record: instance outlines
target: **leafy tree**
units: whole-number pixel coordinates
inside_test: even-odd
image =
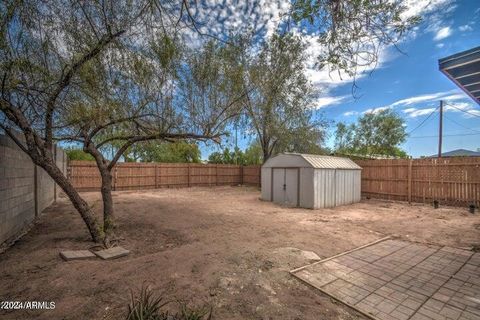
[[[93,156],[87,153],[80,149],[74,148],[66,148],[65,151],[69,160],[76,160],[93,161],[95,160]]]
[[[365,155],[363,156],[383,155],[397,157],[407,157],[407,154],[399,148],[399,145],[404,142],[407,136],[403,119],[391,109],[386,109],[376,112],[370,112],[365,114],[359,118],[356,124],[345,125],[344,123],[338,123],[335,138],[335,149],[337,153],[344,154]]]
[[[142,162],[153,162],[176,163],[200,163],[201,159],[201,153],[197,144],[184,141],[178,141],[171,143],[166,142],[160,143],[151,141],[151,142],[140,143],[133,146],[131,151],[125,156],[130,158],[130,154],[135,153],[135,157]]]
[[[262,163],[262,150],[259,144],[256,141],[249,146],[248,146],[244,152],[236,146],[232,152],[228,147],[221,152],[214,152],[209,155],[208,163],[212,163],[225,164],[250,165],[258,165]]]
[[[279,35],[275,33],[262,47],[259,54],[249,66],[247,73],[247,96],[245,100],[246,116],[246,123],[248,127],[253,128],[262,150],[262,160],[265,161],[274,154],[285,151],[291,151],[302,152],[306,150],[310,151],[323,142],[327,123],[322,119],[315,121],[312,117],[314,98],[313,87],[306,77],[305,63],[306,57],[304,44],[299,37],[292,34]]]
[[[195,27],[187,0],[172,1],[167,6],[155,0],[85,1],[62,0],[32,1],[11,1],[0,2],[0,62],[1,66],[0,109],[2,116],[0,126],[31,159],[37,165],[43,168],[64,191],[82,217],[94,241],[109,246],[114,236],[114,213],[111,193],[112,181],[112,169],[125,152],[138,142],[158,140],[167,142],[219,140],[229,119],[239,112],[234,110],[243,90],[236,90],[232,66],[228,62],[218,63],[229,55],[213,55],[214,59],[208,59],[208,48],[198,53],[184,52],[178,30]],[[56,165],[53,156],[53,146],[56,141],[78,142],[86,152],[93,156],[101,175],[101,191],[103,202],[103,224],[99,223],[94,212]],[[229,52],[228,44],[217,45],[213,52]],[[112,157],[107,159],[101,151],[112,145]],[[21,130],[26,141],[17,138],[12,130]]]
[[[245,165],[259,165],[263,163],[262,158],[262,151],[261,147],[258,142],[259,141],[254,141],[253,143],[249,145],[245,151],[245,156],[244,154],[245,160]]]
[[[244,165],[245,161],[244,153],[237,147],[236,146],[232,152],[228,147],[223,150],[223,152],[214,152],[209,155],[209,163],[225,164],[229,164]]]
[[[223,164],[224,162],[223,153],[221,152],[213,152],[209,155],[208,160],[209,163],[218,164]]]

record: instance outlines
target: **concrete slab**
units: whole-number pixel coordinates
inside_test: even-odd
[[[93,258],[97,257],[93,253],[87,250],[65,250],[67,251],[62,251],[61,250],[60,255],[65,261],[76,260],[81,260],[86,259]]]
[[[427,320],[448,319],[480,319],[480,253],[448,247],[442,247],[389,239],[303,267],[290,271],[294,276],[301,280],[373,319],[384,320],[398,320],[421,319]]]
[[[128,255],[130,251],[123,248],[119,246],[111,248],[93,252],[101,258],[105,260],[107,260],[119,258]]]

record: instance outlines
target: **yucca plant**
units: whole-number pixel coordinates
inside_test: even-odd
[[[164,301],[162,296],[155,296],[154,292],[150,287],[143,284],[140,290],[140,294],[137,298],[133,291],[131,293],[131,300],[128,306],[128,311],[127,320],[166,320],[168,317],[168,313],[163,312],[161,309],[167,305],[170,301]]]
[[[189,307],[187,303],[181,302],[179,302],[180,308],[180,312],[175,318],[175,319],[182,320],[211,320],[212,318],[212,307]]]
[[[138,296],[134,294],[133,289],[131,292],[131,299],[128,308],[128,312],[126,320],[212,320],[212,307],[210,306],[191,307],[185,302],[177,301],[179,311],[175,314],[169,314],[168,310],[163,310],[171,301],[163,299],[162,295],[157,296],[149,286],[143,284],[141,288]]]

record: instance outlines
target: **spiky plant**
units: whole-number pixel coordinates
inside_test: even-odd
[[[212,318],[212,307],[189,307],[187,303],[183,302],[179,302],[180,307],[180,311],[175,318],[175,319],[182,320],[211,320]]]
[[[212,320],[212,306],[197,306],[191,307],[185,302],[181,301],[177,301],[178,307],[178,312],[171,315],[165,307],[172,302],[164,299],[162,294],[156,295],[152,289],[144,283],[142,286],[138,295],[136,295],[132,289],[131,294],[131,299],[128,308],[128,312],[126,320]]]
[[[155,296],[154,292],[150,287],[143,284],[140,290],[140,293],[138,297],[131,290],[131,300],[128,306],[128,311],[127,320],[166,320],[168,317],[168,313],[163,312],[161,309],[169,303],[168,301],[164,301],[162,296]]]

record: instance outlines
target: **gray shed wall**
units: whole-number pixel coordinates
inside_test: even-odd
[[[315,193],[313,192],[314,188],[314,177],[313,179],[314,172],[314,168],[301,168],[300,171],[300,207],[313,209],[315,204],[314,195]]]
[[[315,169],[314,178],[314,195],[315,203],[314,208],[326,208],[355,203],[360,201],[361,197],[360,191],[361,179],[361,170],[326,169]]]

